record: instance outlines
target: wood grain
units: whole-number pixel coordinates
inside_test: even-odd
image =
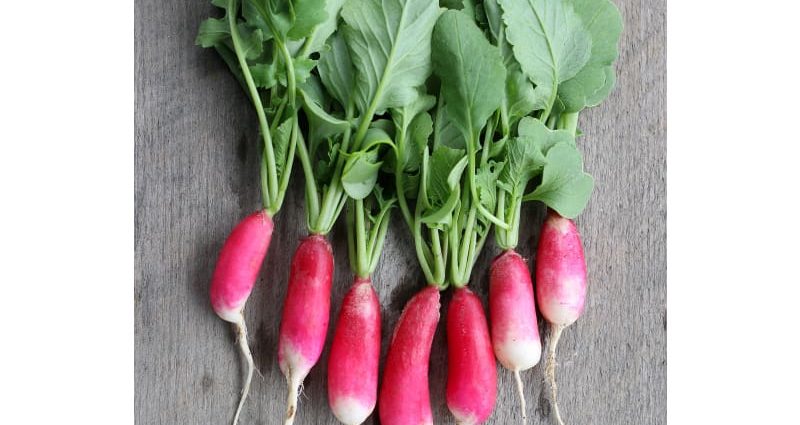
[[[199,22],[213,12],[208,1],[135,1],[135,403],[137,424],[226,424],[233,415],[241,382],[241,371],[231,329],[212,313],[206,296],[214,261],[227,233],[237,221],[259,206],[257,121],[243,92],[213,51],[199,49],[193,42]],[[581,115],[580,126],[586,134],[579,142],[585,153],[586,167],[596,178],[596,189],[587,209],[577,221],[583,235],[589,270],[589,296],[585,315],[564,333],[559,348],[560,406],[569,424],[664,424],[666,420],[666,92],[665,1],[616,0],[626,21],[618,66],[618,86],[606,103]],[[305,232],[300,172],[276,221],[276,230],[267,261],[246,311],[255,361],[264,378],[256,377],[241,424],[275,424],[283,414],[286,386],[275,359],[278,322],[292,251]],[[424,284],[404,228],[395,219],[382,261],[374,277],[382,305],[385,357],[388,336],[406,300]],[[297,424],[336,424],[327,406],[324,366],[317,366],[306,380]],[[433,345],[431,385],[436,423],[454,422],[444,403],[446,352],[442,321]],[[540,365],[523,374],[531,424],[551,424],[550,405]],[[500,367],[498,402],[490,424],[520,423],[512,376]],[[340,224],[331,235],[337,263],[332,302],[333,317],[352,278],[347,266],[345,234]],[[543,215],[542,206],[527,205],[520,252],[530,259]],[[473,288],[485,301],[488,263],[498,250],[489,244],[476,267]],[[320,364],[327,362],[327,346]]]

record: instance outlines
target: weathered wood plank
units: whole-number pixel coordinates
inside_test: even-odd
[[[225,424],[231,419],[240,386],[240,365],[230,328],[212,314],[207,301],[207,289],[217,252],[230,229],[241,217],[259,207],[256,120],[241,90],[215,54],[192,45],[199,22],[212,12],[209,2],[137,0],[135,8],[136,111],[135,116],[136,217],[135,222],[135,403],[137,424]],[[585,315],[561,338],[559,374],[561,408],[569,424],[664,424],[666,420],[666,92],[665,1],[618,1],[626,23],[618,68],[620,84],[606,104],[582,114],[580,126],[587,135],[580,141],[588,169],[596,178],[596,192],[578,223],[583,234],[590,273],[590,291]],[[265,269],[246,310],[256,363],[264,377],[256,378],[241,423],[276,424],[284,411],[285,384],[275,361],[278,320],[292,250],[304,233],[302,191],[297,179],[276,224],[276,231]],[[405,230],[395,223],[374,279],[383,305],[384,356],[389,334],[406,300],[424,284]],[[327,406],[323,367],[316,367],[307,379],[297,424],[335,424]],[[446,355],[442,325],[433,346],[431,387],[436,423],[453,422],[443,402]],[[524,374],[531,423],[549,423],[550,407],[540,365]],[[490,422],[499,424],[520,422],[510,374],[500,368],[498,406]],[[335,312],[351,280],[347,265],[345,237],[340,225],[332,234],[337,266],[332,307]],[[543,214],[541,207],[527,206],[524,212],[529,224],[522,232],[520,251],[530,258]],[[473,288],[485,301],[487,265],[497,250],[489,245],[477,266]]]

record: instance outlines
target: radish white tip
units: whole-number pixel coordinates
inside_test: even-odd
[[[241,396],[233,421],[233,425],[237,424],[242,409],[245,401],[248,395],[254,369],[254,363],[247,340],[247,330],[243,316],[240,313],[238,320],[234,323],[234,327],[237,339],[237,344],[246,362],[246,375],[244,384],[241,391]]]
[[[523,384],[521,379],[519,370],[514,370],[513,373],[515,378],[518,396],[519,396],[521,412],[522,414],[522,421],[523,425],[527,425],[526,402],[523,389]]]
[[[537,339],[513,339],[513,337],[505,337],[503,342],[498,343],[494,345],[494,351],[497,359],[506,369],[524,371],[530,369],[539,363],[541,355],[541,342]]]
[[[454,416],[456,420],[456,425],[475,425],[479,423],[479,422],[473,413],[464,413],[458,410],[453,410],[455,409],[450,408],[451,412]]]
[[[337,398],[332,407],[334,415],[339,421],[346,425],[357,425],[363,423],[372,412],[375,406],[366,406],[360,401],[353,397],[344,396]]]
[[[236,325],[243,320],[243,315],[242,311],[243,309],[243,305],[238,308],[231,309],[226,307],[216,308],[215,309],[216,314],[223,320]]]
[[[288,366],[286,375],[288,387],[287,407],[284,425],[292,425],[295,419],[297,410],[298,396],[302,383],[297,380],[294,376],[291,366]]]
[[[551,324],[551,333],[548,350],[547,364],[545,373],[552,390],[552,399],[553,409],[558,425],[565,425],[560,415],[557,399],[557,387],[555,378],[556,358],[556,349],[562,332],[565,327],[564,325]]]

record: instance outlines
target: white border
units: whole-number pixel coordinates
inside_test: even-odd
[[[4,5],[0,39],[4,40],[0,70],[0,219],[0,280],[2,284],[0,318],[3,341],[0,381],[3,398],[0,423],[47,423],[118,424],[134,423],[133,322],[133,103],[133,2],[83,2],[12,2]]]
[[[720,424],[791,423],[796,420],[798,368],[798,302],[800,298],[800,278],[793,266],[800,264],[798,213],[800,140],[794,128],[798,120],[798,48],[800,16],[793,1],[670,1],[668,15],[668,424]]]

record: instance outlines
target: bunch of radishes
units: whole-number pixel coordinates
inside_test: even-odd
[[[202,23],[197,43],[216,49],[247,92],[256,110],[263,144],[261,179],[264,208],[239,222],[223,245],[209,290],[214,311],[235,327],[238,344],[247,364],[247,373],[233,423],[237,422],[247,395],[254,368],[242,312],[267,252],[273,230],[272,216],[280,210],[296,158],[304,174],[308,236],[301,240],[292,261],[278,339],[278,362],[288,384],[285,424],[295,421],[299,389],[324,349],[330,314],[330,295],[335,261],[327,235],[344,210],[346,216],[349,260],[355,278],[338,315],[328,363],[328,399],[333,414],[344,424],[363,423],[378,404],[381,424],[432,424],[428,384],[429,355],[440,313],[440,292],[454,287],[447,315],[448,373],[445,399],[458,424],[485,423],[494,408],[497,386],[495,358],[515,375],[524,423],[527,415],[520,372],[536,366],[542,353],[535,304],[551,327],[546,376],[552,390],[555,418],[562,423],[556,400],[555,349],[563,328],[575,322],[583,310],[586,293],[586,269],[580,237],[572,220],[586,206],[593,186],[575,142],[579,110],[599,104],[615,85],[613,66],[622,21],[610,0],[468,0],[447,2],[448,10],[424,0],[213,0],[226,16]],[[396,323],[379,388],[380,305],[370,278],[378,264],[393,208],[397,206],[413,237],[417,259],[428,284],[409,301]],[[527,262],[516,252],[523,201],[540,201],[548,208],[536,253],[535,292]],[[500,252],[489,270],[489,321],[479,297],[467,288],[477,259],[492,229]]]

